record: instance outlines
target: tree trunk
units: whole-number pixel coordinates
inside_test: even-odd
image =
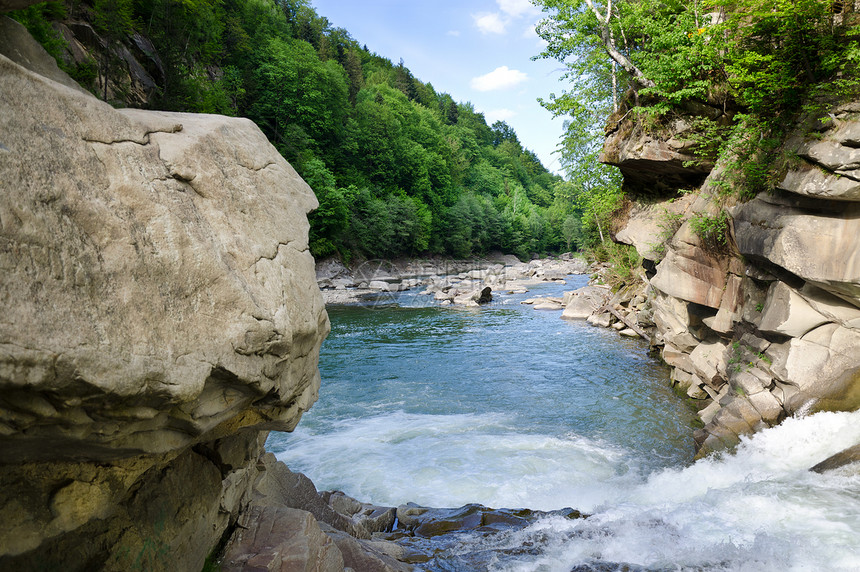
[[[597,18],[600,29],[600,36],[607,54],[619,65],[633,77],[634,81],[643,87],[651,88],[655,87],[655,83],[644,75],[642,71],[618,50],[613,40],[609,26],[609,21],[611,14],[611,1],[609,5],[606,16],[601,15],[593,3],[593,0],[585,0],[587,4]]]

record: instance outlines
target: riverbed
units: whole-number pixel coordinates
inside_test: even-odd
[[[693,462],[695,413],[669,389],[668,371],[649,354],[647,344],[580,322],[563,321],[558,311],[540,311],[519,303],[526,297],[557,295],[585,284],[585,276],[569,276],[567,285],[548,283],[535,286],[528,294],[496,296],[490,305],[479,308],[442,307],[416,292],[391,293],[358,306],[330,306],[332,332],[321,351],[322,396],[293,434],[272,434],[267,447],[292,468],[308,475],[320,489],[337,489],[361,500],[394,507],[411,501],[425,506],[454,507],[474,502],[493,507],[553,510],[570,507],[593,515],[586,519],[545,518],[527,528],[487,538],[462,535],[424,568],[435,570],[609,570],[625,565],[634,570],[852,570],[860,568],[860,499],[857,475],[848,470],[821,476],[805,469],[860,439],[859,414],[826,414],[789,422],[744,442],[737,453]],[[463,557],[480,551],[482,559]]]

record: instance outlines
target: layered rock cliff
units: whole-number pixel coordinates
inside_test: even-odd
[[[318,350],[329,328],[308,248],[307,213],[317,205],[313,193],[250,120],[114,109],[80,90],[17,24],[0,16],[0,191],[0,552],[0,569],[125,570],[197,570],[261,493],[261,484],[276,465],[260,461],[267,429],[291,430],[316,398],[319,386]]]
[[[860,406],[860,153],[860,103],[845,103],[826,109],[826,123],[815,116],[801,118],[781,150],[786,160],[776,189],[745,202],[717,195],[710,183],[724,177],[724,171],[707,163],[707,179],[690,194],[677,196],[675,192],[702,175],[702,163],[685,168],[677,132],[690,125],[680,120],[660,137],[642,135],[631,126],[610,130],[603,159],[621,167],[636,203],[615,239],[635,246],[646,262],[648,302],[640,305],[639,322],[652,327],[653,341],[673,370],[672,379],[679,389],[700,402],[703,427],[696,435],[703,452],[734,445],[741,435],[778,422],[787,416],[821,410],[853,410]],[[722,208],[727,212],[727,243],[716,248],[695,231],[695,221],[719,216]]]

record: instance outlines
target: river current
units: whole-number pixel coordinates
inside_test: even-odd
[[[617,332],[559,319],[560,312],[535,310],[519,303],[526,297],[557,295],[585,284],[585,276],[570,276],[567,285],[541,284],[526,295],[497,295],[492,304],[479,308],[438,307],[431,297],[408,291],[356,306],[328,307],[333,329],[320,353],[321,397],[292,434],[271,434],[267,447],[290,467],[309,476],[320,490],[340,490],[363,501],[394,507],[411,501],[428,507],[455,507],[474,502],[492,507],[549,510],[571,507],[592,515],[586,519],[547,517],[526,528],[486,538],[465,534],[445,547],[445,554],[425,566],[431,570],[465,570],[458,555],[485,553],[480,569],[503,571],[640,570],[860,570],[860,472],[850,467],[822,475],[807,468],[860,440],[860,413],[824,413],[789,421],[744,440],[737,451],[693,462],[692,433],[696,415],[669,389],[668,370],[656,362],[642,341],[621,338]]]

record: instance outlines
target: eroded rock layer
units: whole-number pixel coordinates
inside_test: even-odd
[[[860,176],[860,105],[852,102],[829,109],[829,122],[803,121],[785,143],[785,155],[796,157],[789,161],[776,191],[728,208],[729,234],[724,245],[708,244],[695,230],[694,221],[717,216],[721,209],[706,180],[697,199],[651,199],[634,207],[626,227],[616,234],[617,240],[634,245],[653,270],[649,274],[647,303],[630,304],[631,295],[622,301],[627,312],[638,308],[642,325],[653,325],[653,342],[661,348],[663,358],[673,369],[673,380],[680,390],[702,402],[701,417],[706,426],[696,435],[703,452],[730,446],[742,435],[779,422],[786,416],[820,410],[855,410],[860,404],[860,195],[856,189]],[[678,163],[672,158],[667,168],[674,178]],[[637,185],[650,176],[640,171]],[[722,177],[718,170],[708,175],[712,180]],[[622,143],[610,140],[611,147],[626,147]],[[651,183],[660,189],[659,174]],[[650,172],[660,172],[656,162]]]

